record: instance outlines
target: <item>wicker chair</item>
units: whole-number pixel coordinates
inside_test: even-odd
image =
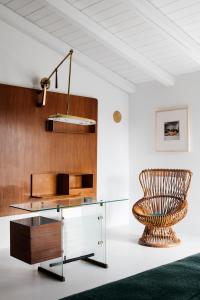
[[[174,246],[180,243],[180,239],[177,238],[175,233],[170,226],[171,226],[177,223],[185,217],[187,212],[187,201],[186,196],[190,185],[192,173],[188,170],[170,169],[149,169],[141,171],[139,178],[145,196],[134,204],[132,210],[133,214],[139,222],[145,225],[145,228],[142,236],[139,240],[139,244],[154,247],[167,247]]]

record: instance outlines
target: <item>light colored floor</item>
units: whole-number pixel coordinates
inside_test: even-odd
[[[109,231],[107,247],[109,269],[103,269],[80,261],[71,263],[64,266],[66,282],[59,282],[49,278],[37,271],[37,266],[30,266],[9,256],[9,250],[5,249],[0,251],[0,300],[43,300],[57,300],[68,295],[76,293],[85,290],[138,273],[146,270],[184,257],[193,254],[198,253],[200,248],[200,237],[182,235],[182,244],[178,247],[174,248],[160,249],[144,247],[137,244],[138,236],[133,235],[128,227],[118,228],[116,227]]]

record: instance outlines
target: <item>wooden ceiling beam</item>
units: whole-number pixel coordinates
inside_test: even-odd
[[[71,46],[54,37],[49,33],[48,33],[19,15],[13,12],[5,6],[0,4],[0,19],[7,24],[41,43],[42,44],[55,51],[59,54],[63,56],[71,49]],[[131,94],[135,92],[135,85],[131,82],[118,75],[102,65],[94,61],[85,55],[75,49],[75,54],[73,58],[74,62],[83,67],[89,71],[127,93]]]

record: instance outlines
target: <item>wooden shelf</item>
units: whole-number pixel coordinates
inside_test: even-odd
[[[35,198],[50,199],[66,199],[67,196],[75,197],[80,196],[88,197],[95,196],[95,192],[93,184],[93,174],[80,174],[82,173],[70,174],[63,173],[53,174],[31,174],[31,197]]]
[[[50,120],[47,120],[46,123],[46,130],[49,131],[57,133],[61,133],[78,134],[87,134],[96,133],[96,125],[79,125],[64,123],[54,121]]]
[[[74,188],[69,190],[69,194],[72,194],[78,196],[83,196],[87,197],[85,196],[92,197],[94,195],[94,191],[93,188]]]
[[[53,203],[54,203],[57,205],[77,206],[81,205],[81,204],[83,201],[83,196],[79,194],[74,194],[72,195],[41,195],[37,197],[32,197],[30,198],[32,202],[37,203],[35,202],[42,203],[42,201],[45,205],[46,207],[47,203],[51,208]],[[36,202],[33,201],[36,200]]]

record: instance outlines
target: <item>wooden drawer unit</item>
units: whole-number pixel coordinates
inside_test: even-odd
[[[10,221],[10,255],[29,264],[33,264],[60,257],[62,256],[61,237],[61,222],[56,220],[44,217],[38,216],[34,217],[16,220]]]

